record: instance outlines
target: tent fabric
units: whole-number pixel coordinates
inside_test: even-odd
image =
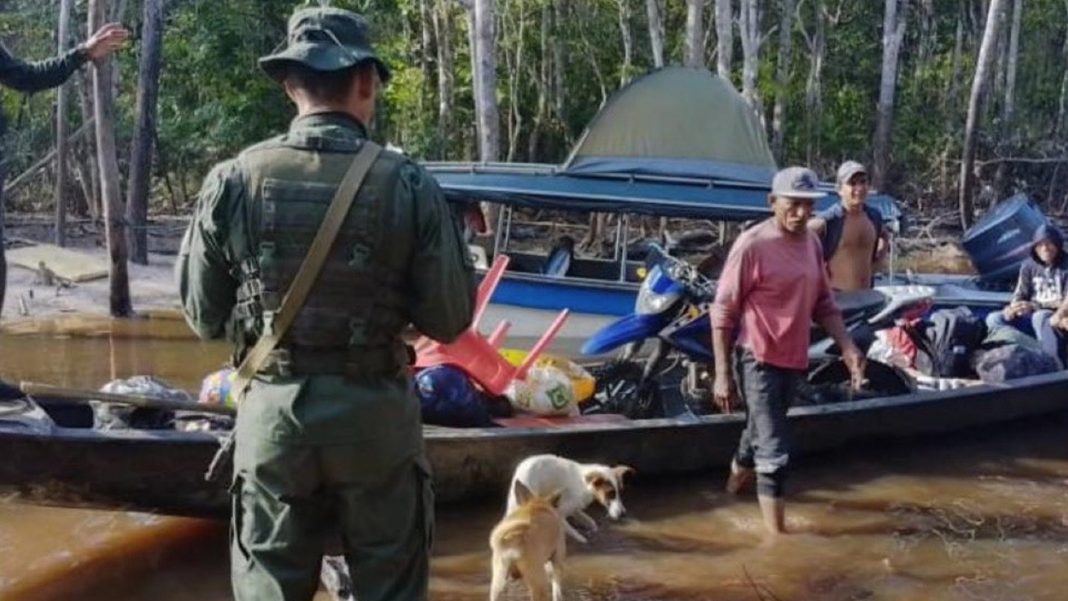
[[[614,94],[591,122],[564,165],[489,163],[426,163],[450,200],[461,202],[476,201],[555,210],[630,213],[672,217],[688,217],[730,221],[760,219],[769,216],[768,194],[776,167],[758,116],[730,84],[704,68],[666,67],[635,80]],[[892,197],[873,194],[868,203],[878,209],[888,223],[902,216]],[[819,210],[839,201],[832,184],[820,184],[829,194],[815,203]]]
[[[635,80],[615,93],[593,119],[564,166],[565,170],[586,173],[619,172],[621,165],[629,172],[647,160],[672,159],[671,166],[687,169],[682,175],[705,177],[727,177],[741,181],[768,184],[776,169],[776,164],[767,143],[763,127],[757,115],[730,83],[702,68],[665,67]],[[637,165],[624,159],[641,159]]]

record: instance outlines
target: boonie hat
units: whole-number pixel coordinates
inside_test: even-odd
[[[281,81],[288,63],[299,63],[315,71],[330,72],[348,68],[361,63],[373,62],[383,84],[389,81],[391,74],[389,68],[376,54],[370,40],[370,26],[362,16],[353,12],[333,7],[308,7],[296,10],[288,20],[286,45],[281,51],[259,58],[259,65],[275,80]]]
[[[826,192],[820,191],[818,176],[810,168],[796,166],[782,169],[773,177],[771,194],[778,197],[801,198],[809,198],[814,199],[826,196]]]

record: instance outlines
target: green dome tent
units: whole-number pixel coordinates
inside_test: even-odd
[[[652,72],[633,81],[615,93],[593,119],[563,166],[565,172],[575,174],[634,173],[722,179],[768,185],[776,167],[759,117],[737,91],[726,81],[703,68],[667,67]]]

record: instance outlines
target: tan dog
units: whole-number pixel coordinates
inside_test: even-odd
[[[532,601],[549,601],[551,581],[551,601],[562,601],[561,579],[566,550],[563,518],[558,512],[557,507],[561,496],[559,492],[546,496],[536,496],[521,482],[516,482],[512,491],[519,504],[494,527],[489,540],[492,553],[492,576],[490,588],[490,601],[500,601],[509,579],[522,579],[530,592]]]

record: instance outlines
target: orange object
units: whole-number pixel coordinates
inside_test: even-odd
[[[498,255],[477,290],[475,314],[471,326],[452,342],[445,344],[422,337],[416,343],[416,367],[423,368],[445,364],[452,365],[462,370],[487,392],[500,397],[512,381],[525,379],[527,372],[549,345],[562,327],[569,313],[567,309],[562,310],[520,365],[515,366],[502,357],[498,350],[511,323],[502,320],[489,337],[483,337],[477,328],[492,295],[500,281],[509,262],[508,256]]]

